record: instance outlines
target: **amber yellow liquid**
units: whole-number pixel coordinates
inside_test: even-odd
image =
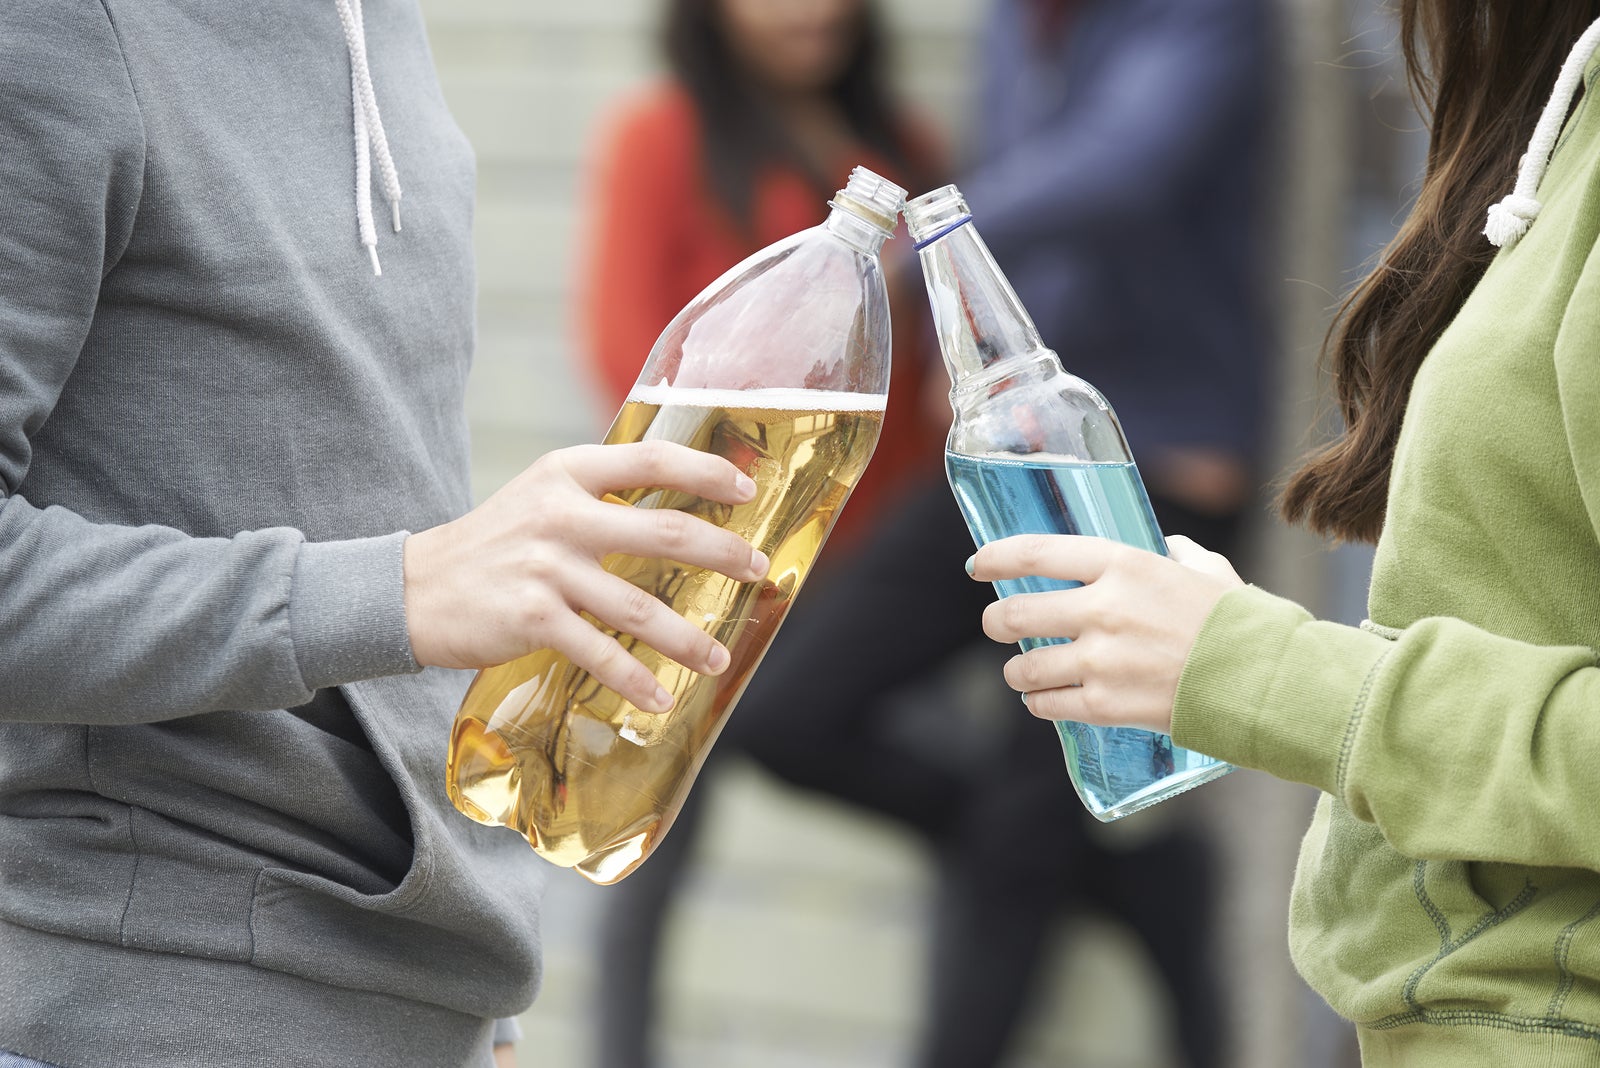
[[[646,664],[676,701],[667,714],[640,711],[556,652],[546,649],[478,674],[457,717],[451,741],[447,786],[455,806],[479,822],[514,827],[547,859],[605,885],[621,879],[643,862],[669,828],[717,736],[811,569],[835,517],[867,464],[882,422],[882,397],[803,390],[709,391],[637,388],[605,438],[608,444],[665,438],[728,458],[757,481],[753,501],[735,508],[672,491],[634,490],[622,498],[633,507],[682,509],[734,530],[768,555],[772,564],[766,580],[749,584],[671,562],[616,556],[606,559],[606,569],[647,590],[726,645],[732,662],[720,677],[698,675],[629,636],[604,627]]]

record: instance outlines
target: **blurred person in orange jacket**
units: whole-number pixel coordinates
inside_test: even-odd
[[[662,328],[700,291],[748,254],[822,220],[828,200],[854,165],[864,165],[910,189],[929,188],[941,175],[936,139],[891,101],[883,83],[883,37],[874,8],[864,0],[674,0],[667,7],[664,43],[671,77],[630,98],[609,120],[590,179],[590,227],[580,292],[588,365],[606,402],[621,405]],[[882,437],[809,582],[813,598],[842,558],[888,514],[907,489],[938,476],[943,431],[920,402],[935,356],[908,241],[887,247],[894,355],[892,382]],[[703,788],[696,791],[649,863],[606,894],[599,985],[608,1003],[631,1006],[627,1014],[607,1014],[597,1025],[598,1064],[634,1068],[651,1063],[652,995],[662,925],[697,826]],[[852,706],[842,700],[814,711],[807,751],[825,758],[778,772],[789,780],[916,825],[928,803],[948,808],[959,784],[949,772],[908,758],[878,736],[869,717],[839,715]],[[786,672],[785,641],[774,644],[715,752],[750,751],[743,741],[788,712],[781,695],[762,680]],[[829,629],[802,597],[785,625],[785,635]],[[855,664],[842,663],[832,686],[842,692],[855,685]],[[958,604],[947,609],[952,624],[977,633]]]
[[[611,118],[592,177],[589,253],[581,288],[587,355],[605,400],[620,406],[657,337],[673,316],[727,269],[764,246],[821,222],[827,202],[855,165],[863,165],[911,189],[928,185],[940,170],[933,136],[893,107],[881,81],[881,34],[870,6],[859,0],[682,0],[670,4],[665,43],[673,77],[626,102]],[[891,270],[894,372],[883,437],[830,538],[833,551],[856,536],[895,496],[910,475],[937,471],[943,427],[932,424],[917,402],[930,362],[935,364],[916,278]]]

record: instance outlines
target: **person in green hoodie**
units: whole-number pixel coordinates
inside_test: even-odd
[[[1035,716],[1169,731],[1178,744],[1325,791],[1300,852],[1289,935],[1296,966],[1337,1011],[1356,1023],[1366,1066],[1574,1066],[1600,1063],[1600,623],[1600,106],[1588,100],[1600,69],[1598,0],[1402,0],[1402,35],[1413,85],[1431,110],[1432,145],[1417,206],[1374,270],[1345,303],[1327,344],[1346,428],[1287,482],[1283,514],[1339,538],[1377,542],[1368,622],[1354,628],[1315,620],[1301,607],[1243,583],[1224,559],[1174,537],[1171,560],[1098,539],[1026,536],[986,545],[968,564],[980,581],[1040,574],[1083,584],[1065,591],[1008,597],[985,611],[984,630],[999,642],[1044,634],[1075,639],[1014,657],[1005,673]]]

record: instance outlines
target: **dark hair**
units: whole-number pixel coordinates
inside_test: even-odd
[[[749,230],[756,179],[763,169],[776,164],[794,167],[814,183],[823,198],[831,195],[846,176],[819,173],[778,121],[765,91],[744,72],[727,39],[717,10],[718,0],[672,0],[665,24],[665,48],[671,71],[688,92],[702,121],[702,158],[712,188],[740,228]],[[921,183],[916,160],[908,148],[882,78],[884,48],[882,31],[871,3],[865,3],[854,49],[839,78],[824,91],[833,99],[859,140],[901,171],[900,180]]]
[[[1383,524],[1390,471],[1411,385],[1424,358],[1463,303],[1497,250],[1482,235],[1487,209],[1511,190],[1518,162],[1573,42],[1600,14],[1600,0],[1400,0],[1401,39],[1414,98],[1429,117],[1431,136],[1425,175],[1416,204],[1376,266],[1343,303],[1323,345],[1345,427],[1340,437],[1307,457],[1288,482],[1279,505],[1285,518],[1342,539],[1375,542]]]

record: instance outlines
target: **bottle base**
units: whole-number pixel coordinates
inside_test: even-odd
[[[1110,806],[1097,804],[1084,797],[1085,806],[1098,821],[1109,823],[1118,820],[1222,777],[1235,770],[1235,765],[1220,761],[1169,776],[1136,793]]]

